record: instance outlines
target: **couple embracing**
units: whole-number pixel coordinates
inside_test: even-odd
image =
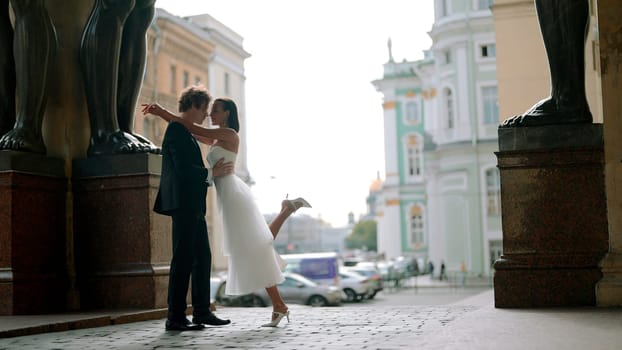
[[[224,252],[228,257],[228,273],[226,293],[233,295],[247,294],[260,288],[265,288],[272,302],[273,310],[270,322],[262,326],[276,327],[284,317],[289,321],[289,311],[276,286],[284,280],[281,268],[283,262],[273,247],[273,241],[285,220],[300,207],[311,207],[304,199],[283,200],[278,216],[268,225],[255,203],[249,187],[234,174],[234,166],[239,144],[239,121],[236,103],[229,98],[217,98],[213,103],[209,116],[218,128],[210,129],[200,126],[208,115],[211,97],[205,87],[193,86],[184,90],[179,101],[179,117],[155,103],[143,105],[143,114],[150,113],[169,121],[162,145],[162,169],[160,185],[154,208],[156,213],[172,216],[172,245],[173,251],[169,274],[167,330],[185,331],[202,329],[206,325],[225,325],[231,322],[217,317],[210,311],[210,290],[211,252],[205,219],[207,186],[215,184],[219,207],[222,214],[224,229]],[[186,318],[186,299],[191,275],[193,315],[192,322]],[[205,168],[197,140],[211,146],[207,156],[211,169]]]

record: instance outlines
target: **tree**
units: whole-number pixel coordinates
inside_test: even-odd
[[[366,220],[360,221],[353,227],[352,233],[346,238],[346,244],[347,248],[352,249],[365,249],[371,251],[377,251],[377,225],[375,221],[371,220]]]

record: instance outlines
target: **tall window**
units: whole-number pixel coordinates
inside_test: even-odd
[[[446,125],[447,129],[453,129],[455,125],[454,106],[454,102],[451,90],[449,89],[445,89],[445,93],[446,115]]]
[[[189,73],[187,71],[183,71],[183,88],[185,88],[189,86]]]
[[[447,16],[448,16],[449,13],[448,8],[447,0],[441,0],[440,3],[440,13],[442,17]]]
[[[229,73],[225,72],[224,75],[224,89],[225,95],[230,95],[230,78]]]
[[[151,138],[151,129],[149,120],[147,116],[145,116],[143,120],[143,128],[142,135],[148,138]]]
[[[490,44],[485,44],[480,46],[480,56],[483,58],[491,58],[496,57],[496,44],[492,43],[488,43]]]
[[[415,101],[409,101],[406,105],[406,122],[409,124],[418,124],[420,121],[419,105],[420,104]]]
[[[502,214],[501,213],[500,184],[499,171],[497,168],[492,168],[486,171],[486,182],[487,204],[487,214],[490,216]]]
[[[452,59],[451,50],[447,50],[443,52],[444,63],[447,64],[445,65],[452,63]]]
[[[176,67],[175,65],[171,65],[170,68],[170,91],[172,94],[176,94],[177,93],[176,80]]]
[[[491,86],[489,87],[483,87],[482,92],[483,118],[484,124],[498,124],[499,120],[498,99],[496,86]]]
[[[424,226],[422,209],[419,205],[415,205],[410,208],[410,240],[411,245],[414,249],[418,249],[424,245]]]
[[[148,58],[145,63],[145,69],[143,77],[143,81],[145,82],[149,82],[149,80],[150,74],[149,76],[150,68],[150,61]]]
[[[407,160],[407,177],[420,177],[422,174],[422,167],[423,159],[422,154],[423,146],[423,142],[420,141],[421,137],[413,134],[408,136],[406,147]]]
[[[195,76],[194,84],[197,85],[199,85],[201,81],[200,77],[199,76]]]
[[[482,10],[486,9],[490,9],[490,8],[493,4],[493,0],[478,0],[478,9]]]

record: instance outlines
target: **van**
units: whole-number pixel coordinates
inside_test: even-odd
[[[287,254],[281,255],[281,257],[287,264],[285,271],[297,273],[312,280],[318,284],[339,286],[339,272],[338,255],[334,252],[324,252],[320,253]]]

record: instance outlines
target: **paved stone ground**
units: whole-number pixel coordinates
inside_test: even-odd
[[[349,350],[368,349],[391,350],[401,349],[450,350],[458,349],[479,350],[549,350],[553,349],[576,350],[622,350],[622,308],[600,308],[596,307],[524,309],[498,309],[494,307],[494,293],[490,290],[447,305],[419,305],[403,306],[362,304],[358,306],[318,308],[290,304],[291,323],[283,323],[277,328],[264,328],[260,326],[270,318],[270,308],[219,308],[217,315],[234,320],[232,326],[212,327],[196,332],[165,332],[163,315],[146,321],[107,326],[0,339],[0,349],[163,349],[345,349]],[[5,329],[27,329],[43,320],[8,316],[3,319]],[[42,322],[52,329],[67,329],[63,321],[72,321],[74,316],[62,316]],[[71,328],[97,324],[97,318],[87,318],[77,324],[70,323]],[[144,314],[122,316],[123,321],[140,319]],[[24,324],[11,327],[19,319]],[[107,323],[110,317],[100,317]]]
[[[103,327],[42,334],[0,340],[0,349],[193,349],[387,349],[413,349],[428,337],[440,331],[449,324],[476,308],[471,306],[459,305],[436,306],[378,307],[342,308],[338,307],[316,308],[298,305],[290,305],[290,323],[283,323],[277,328],[265,328],[260,326],[270,318],[270,308],[220,308],[217,314],[221,317],[231,318],[233,322],[230,326],[211,327],[195,332],[168,332],[164,330],[164,320],[148,321]]]

